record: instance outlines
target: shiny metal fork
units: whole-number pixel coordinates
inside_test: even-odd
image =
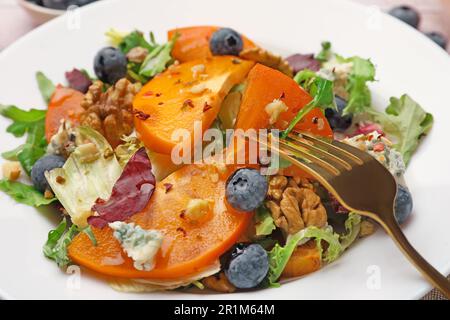
[[[272,135],[269,144],[272,151],[278,149],[280,156],[290,161],[310,174],[322,184],[348,210],[373,219],[381,225],[405,255],[415,266],[429,282],[450,298],[450,282],[422,257],[411,245],[398,225],[394,216],[394,205],[397,189],[396,181],[387,169],[373,157],[367,153],[349,145],[333,140],[318,139],[310,135],[293,131],[284,139],[279,139]]]

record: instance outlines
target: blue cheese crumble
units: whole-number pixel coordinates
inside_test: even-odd
[[[127,253],[128,257],[132,258],[134,262],[134,269],[149,271],[154,268],[154,258],[162,244],[163,237],[162,233],[156,230],[143,230],[140,226],[133,223],[126,223],[119,221],[109,223],[109,227],[114,230],[114,236],[120,243],[124,251]]]
[[[346,143],[367,152],[374,157],[381,163],[390,171],[392,175],[399,177],[403,175],[406,169],[406,167],[402,156],[399,152],[392,148],[393,145],[391,141],[376,131],[366,134],[362,134],[349,138],[345,138],[342,142]]]

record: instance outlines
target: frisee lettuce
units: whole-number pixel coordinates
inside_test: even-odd
[[[38,71],[35,76],[36,78],[37,83],[42,96],[45,102],[48,104],[55,90],[55,86],[52,81],[48,78],[40,71]]]
[[[347,81],[346,90],[348,92],[349,96],[347,104],[343,111],[344,115],[353,113],[354,114],[362,113],[371,107],[371,93],[367,85],[367,83],[375,80],[375,67],[369,59],[364,59],[356,56],[344,60],[344,62],[351,62],[353,66]]]
[[[359,234],[361,226],[361,216],[355,213],[351,212],[348,216],[344,224],[345,226],[346,233],[342,235],[340,235],[340,239],[341,245],[343,250],[347,249],[357,238]]]
[[[30,175],[32,166],[40,158],[46,153],[47,142],[45,138],[45,119],[46,111],[44,110],[31,109],[27,111],[11,105],[8,106],[0,105],[0,114],[7,118],[11,119],[13,122],[7,129],[7,131],[17,137],[21,137],[27,134],[27,138],[24,144],[12,150],[2,153],[2,156],[10,160],[18,160],[28,175]]]
[[[274,221],[270,212],[264,205],[262,205],[256,210],[255,219],[256,236],[261,236],[270,235],[276,227],[274,223]]]
[[[269,253],[269,269],[268,278],[269,286],[278,286],[277,281],[281,275],[293,252],[297,246],[305,243],[311,239],[315,239],[317,245],[321,253],[323,260],[329,263],[337,259],[343,250],[339,240],[339,235],[333,232],[332,228],[328,226],[328,227],[321,229],[312,226],[304,229],[295,234],[288,237],[285,245],[283,248],[277,243]],[[321,241],[324,241],[328,243],[328,248],[323,255]]]
[[[434,121],[432,115],[424,110],[419,104],[406,94],[399,98],[391,97],[389,106],[385,109],[385,114],[372,109],[368,111],[374,121],[382,125],[384,132],[395,137],[397,141],[394,148],[402,154],[405,164],[408,164],[413,154],[419,145],[420,139],[430,131]]]
[[[20,182],[15,181],[11,181],[4,179],[0,179],[0,190],[6,193],[12,197],[16,201],[24,204],[36,207],[47,205],[57,200],[55,197],[48,199],[43,196],[40,192],[36,190],[33,186],[24,184]]]

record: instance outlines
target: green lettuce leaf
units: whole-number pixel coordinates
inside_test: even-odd
[[[50,259],[55,261],[59,267],[65,267],[71,262],[69,256],[68,258],[67,249],[70,244],[75,236],[78,232],[77,227],[73,224],[66,232],[67,226],[67,222],[65,217],[61,222],[56,229],[52,230],[48,233],[48,238],[46,242],[43,247],[43,252],[46,257]]]
[[[45,76],[40,70],[36,74],[36,79],[39,89],[44,100],[47,104],[48,104],[51,98],[51,97],[55,90],[55,86],[52,81]]]
[[[344,60],[347,62],[352,62],[353,64],[352,70],[348,79],[346,90],[349,95],[348,103],[343,111],[343,115],[352,113],[355,114],[363,112],[371,107],[371,94],[369,89],[367,83],[375,80],[375,67],[369,59],[365,59],[356,56]]]
[[[323,229],[320,229],[316,227],[308,227],[295,234],[288,237],[284,248],[277,244],[274,247],[269,253],[269,267],[268,280],[270,286],[278,286],[277,282],[283,271],[293,252],[297,246],[305,243],[311,239],[315,239],[318,247],[322,253],[321,241],[326,241],[329,245],[324,255],[322,256],[323,260],[329,263],[337,259],[343,250],[339,241],[339,235],[333,232],[332,227],[327,227]]]
[[[349,213],[348,217],[345,222],[345,225],[346,233],[340,236],[340,240],[341,244],[343,250],[347,249],[357,238],[359,234],[361,225],[361,216],[355,213],[351,212],[352,213]]]
[[[54,169],[45,173],[46,178],[54,193],[71,217],[73,223],[81,227],[87,226],[87,218],[92,215],[91,208],[97,198],[105,199],[109,198],[114,184],[117,180],[122,172],[122,168],[116,158],[111,147],[104,137],[96,131],[88,127],[79,127],[76,134],[82,141],[87,140],[94,144],[99,156],[93,160],[86,161],[86,156],[83,152],[83,145],[77,147],[74,152],[70,155],[63,167]],[[64,179],[64,183],[60,183],[61,177]],[[106,158],[105,154],[111,154]]]
[[[274,221],[270,212],[264,205],[262,205],[256,210],[255,219],[256,236],[261,236],[270,235],[276,227],[274,223]]]
[[[46,111],[44,110],[31,109],[27,111],[10,105],[8,106],[0,105],[0,114],[7,118],[11,119],[13,122],[6,130],[17,137],[21,137],[27,134],[26,142],[13,150],[2,153],[2,156],[10,160],[18,160],[29,176],[32,167],[37,160],[43,156],[46,152],[47,143],[45,137],[45,119]]]
[[[36,190],[33,186],[24,184],[20,182],[15,181],[11,181],[4,179],[0,179],[0,190],[1,190],[9,195],[18,202],[31,206],[38,207],[43,205],[47,205],[57,200],[56,198],[46,199],[40,192]]]
[[[177,33],[173,38],[163,45],[156,46],[147,56],[141,66],[139,71],[139,75],[147,78],[151,78],[163,71],[164,71],[171,61],[173,61],[171,54],[174,45],[179,36]]]
[[[399,98],[391,97],[389,106],[385,109],[385,114],[374,110],[369,110],[369,114],[371,114],[374,120],[380,124],[386,133],[395,137],[397,141],[394,147],[396,150],[402,154],[405,164],[408,164],[413,154],[417,148],[422,137],[430,131],[434,121],[432,115],[424,110],[421,106],[406,94]]]

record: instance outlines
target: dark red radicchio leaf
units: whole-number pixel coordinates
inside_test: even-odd
[[[69,87],[73,89],[77,90],[85,94],[92,83],[91,79],[84,73],[81,71],[77,69],[72,69],[74,70],[65,73],[65,76],[69,84]]]
[[[315,59],[313,54],[295,54],[286,58],[286,60],[293,70],[295,74],[300,71],[306,69],[308,69],[314,71],[319,71],[321,65],[319,61]]]
[[[150,160],[146,152],[145,148],[140,148],[130,159],[126,165],[121,175],[114,185],[110,198],[107,201],[99,198],[91,209],[99,215],[88,217],[88,223],[93,226],[98,228],[102,228],[111,222],[118,221],[124,221],[136,213],[140,212],[148,203],[154,191],[156,180],[151,170],[152,168]]]

